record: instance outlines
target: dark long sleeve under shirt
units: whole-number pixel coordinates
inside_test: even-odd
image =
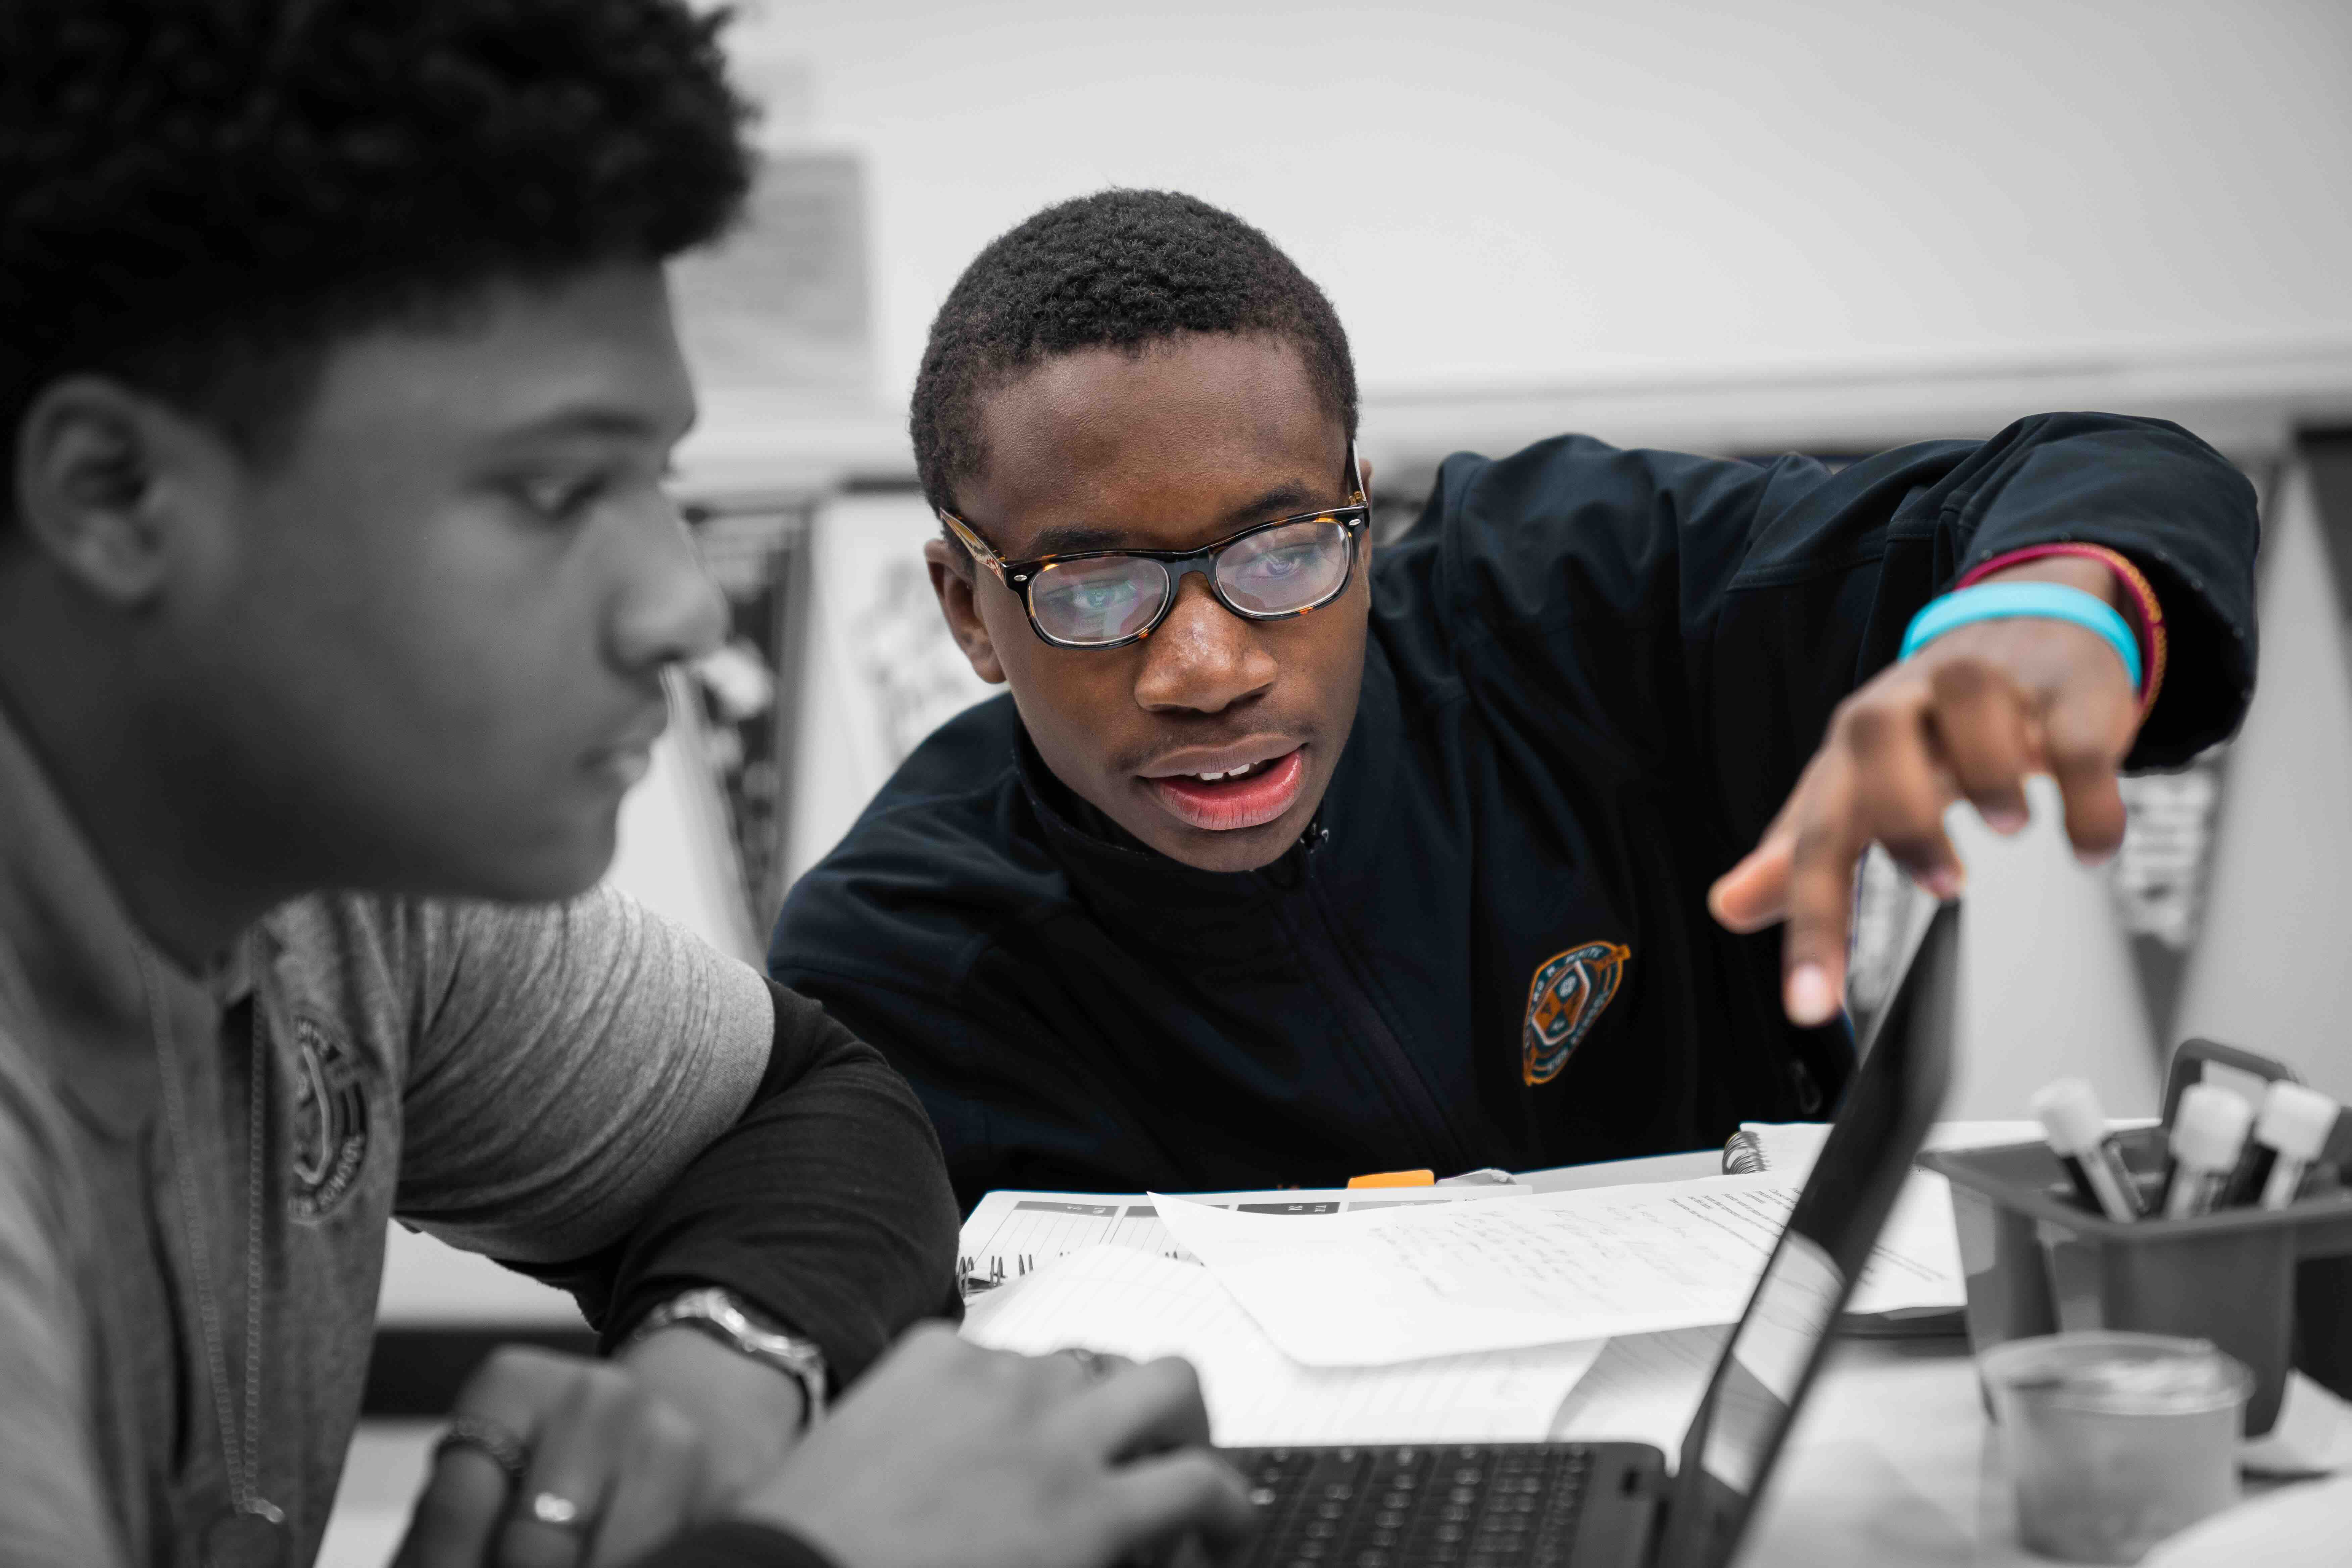
[[[726,1288],[823,1349],[836,1389],[853,1382],[903,1330],[923,1318],[961,1315],[952,1277],[957,1216],[932,1127],[902,1077],[816,1005],[773,983],[775,1039],[760,1085],[736,1123],[712,1142],[661,1192],[625,1238],[589,1258],[550,1267],[509,1265],[572,1292],[609,1352],[656,1306],[686,1289],[711,1284]]]

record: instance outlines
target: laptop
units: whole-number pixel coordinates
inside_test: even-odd
[[[1643,1443],[1575,1443],[1328,1447],[1228,1450],[1228,1457],[1250,1481],[1265,1521],[1243,1559],[1249,1568],[1715,1568],[1729,1563],[1822,1360],[1833,1330],[1945,1096],[1951,1070],[1958,904],[1940,904],[1919,928],[1893,997],[1872,1024],[1858,1072],[1745,1310],[1727,1342],[1670,1475],[1662,1451]]]

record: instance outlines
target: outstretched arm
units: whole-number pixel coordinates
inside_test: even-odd
[[[1622,750],[1645,776],[1692,780],[1690,829],[1737,867],[1712,891],[1716,916],[1740,932],[1790,921],[1781,952],[1790,1018],[1811,1026],[1835,1014],[1853,864],[1876,838],[1933,887],[1958,874],[1938,820],[1942,805],[1968,797],[2002,821],[2021,809],[2022,775],[2057,772],[2077,848],[2104,853],[2121,837],[2119,768],[2179,765],[2235,728],[2251,693],[2254,655],[2252,573],[2259,531],[2252,486],[2214,450],[2175,425],[2111,415],[2063,413],[2024,418],[1982,442],[1934,442],[1886,452],[1837,468],[1795,457],[1767,465],[1612,448],[1579,437],[1547,443],[1504,460],[1449,459],[1423,523],[1395,550],[1391,566],[1428,574],[1460,632],[1462,657],[1501,688],[1541,682],[1546,717],[1587,748]],[[1896,666],[1904,629],[1922,607],[1969,573],[2021,550],[2059,544],[2104,548],[2145,579],[2162,609],[2170,655],[2161,689],[2142,712],[2116,657],[2094,633],[2023,620],[1961,627]],[[2113,595],[2114,574],[2083,558],[2041,558],[2011,574]]]
[[[2144,705],[2116,651],[2098,635],[2064,621],[2017,619],[1963,626],[1874,678],[1839,706],[1822,745],[1757,847],[1712,887],[1709,907],[1725,926],[1745,934],[1784,921],[1784,1005],[1791,1021],[1809,1027],[1825,1023],[1841,1008],[1853,880],[1862,855],[1876,841],[1922,886],[1946,899],[1960,893],[1965,873],[1941,823],[1946,807],[1965,798],[1997,833],[2014,834],[2027,824],[2026,776],[2053,774],[2063,797],[2066,831],[2080,858],[2096,863],[2119,847],[2126,822],[2117,778],[2139,731]],[[2006,569],[1981,581],[2058,583],[2126,607],[2116,574],[2096,561],[2058,556]]]

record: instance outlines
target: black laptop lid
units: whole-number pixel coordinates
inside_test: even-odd
[[[1856,1076],[1741,1321],[1736,1327],[1687,1433],[1669,1507],[1661,1568],[1720,1568],[1737,1547],[1763,1479],[1770,1473],[1795,1411],[1818,1369],[1834,1323],[1870,1256],[1944,1098],[1950,1076],[1959,905],[1938,905],[1920,931],[1896,992],[1874,1025]]]

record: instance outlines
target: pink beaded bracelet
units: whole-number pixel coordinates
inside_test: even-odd
[[[2160,602],[2145,574],[2125,555],[2106,547],[2081,542],[2064,542],[2026,546],[1992,558],[1972,569],[1955,584],[1955,590],[1970,586],[1999,572],[2039,559],[2055,556],[2073,556],[2097,561],[2107,567],[2126,590],[2123,612],[2139,642],[2142,658],[2141,711],[2143,719],[2156,704],[2166,669],[2167,635]]]

